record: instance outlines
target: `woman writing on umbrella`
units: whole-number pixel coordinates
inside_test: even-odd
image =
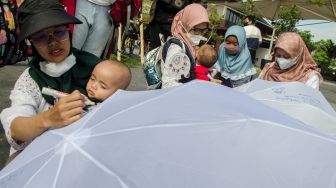
[[[319,86],[323,79],[320,73],[319,73],[317,65],[310,54],[309,51],[301,37],[297,33],[291,32],[287,32],[280,35],[275,45],[274,50],[275,61],[266,65],[259,76],[260,79],[279,82],[287,82],[296,81],[301,82],[316,89],[319,89]]]
[[[52,0],[25,0],[19,8],[18,13],[21,32],[19,38],[20,42],[26,39],[30,40],[33,46],[33,58],[29,63],[29,68],[24,71],[18,79],[10,95],[11,103],[11,107],[4,109],[1,113],[1,119],[8,141],[11,146],[10,154],[19,150],[23,150],[28,143],[48,129],[59,128],[66,126],[79,119],[83,110],[84,98],[81,93],[86,94],[85,86],[89,79],[94,66],[99,62],[99,58],[89,53],[77,50],[71,47],[71,39],[68,24],[77,24],[81,23],[78,19],[67,14],[63,7],[58,1]],[[58,100],[56,103],[51,96],[42,95],[41,90],[44,87],[48,87],[71,94]]]

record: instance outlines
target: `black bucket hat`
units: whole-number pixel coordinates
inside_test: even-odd
[[[57,0],[25,0],[21,5],[18,10],[18,17],[20,29],[19,42],[27,38],[31,35],[43,29],[54,26],[68,24],[81,24],[82,22],[76,18],[68,14],[65,10],[62,4]]]

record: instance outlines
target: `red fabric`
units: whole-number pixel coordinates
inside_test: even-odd
[[[119,23],[123,23],[127,21],[127,6],[130,5],[131,5],[131,13],[130,18],[132,18],[136,16],[139,12],[142,4],[142,0],[116,0],[111,7],[110,14],[113,20],[116,25]],[[126,3],[128,4],[125,4]]]
[[[207,74],[211,74],[211,70],[209,70],[209,69],[205,67],[200,65],[196,65],[195,68],[196,79],[209,81],[210,80],[207,75]]]
[[[73,16],[75,16],[75,10],[76,4],[76,0],[60,0],[60,1],[63,5],[68,13]],[[74,25],[72,24],[70,24],[70,31],[73,32]]]

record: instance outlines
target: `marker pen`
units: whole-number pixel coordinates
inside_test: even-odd
[[[55,98],[61,98],[69,95],[70,94],[66,93],[53,89],[44,87],[42,89],[42,94],[43,94],[51,96]],[[84,103],[85,105],[90,106],[95,105],[95,103],[89,100],[86,96],[82,94],[85,98],[85,102]]]

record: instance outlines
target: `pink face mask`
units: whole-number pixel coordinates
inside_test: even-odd
[[[239,46],[236,46],[232,44],[228,44],[224,43],[225,53],[226,53],[230,55],[234,55],[240,52],[240,50]]]

